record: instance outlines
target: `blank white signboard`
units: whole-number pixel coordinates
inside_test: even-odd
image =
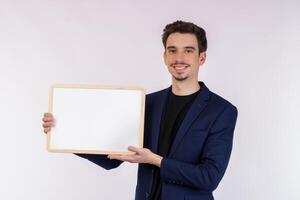
[[[47,148],[49,152],[76,153],[103,154],[124,154],[129,153],[127,149],[129,145],[143,147],[144,114],[145,104],[145,92],[143,88],[139,87],[122,87],[112,86],[90,85],[56,84],[50,88],[49,103],[49,111],[53,114],[55,121],[55,125],[47,135]]]

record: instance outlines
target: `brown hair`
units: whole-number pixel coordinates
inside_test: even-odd
[[[207,44],[206,33],[204,29],[194,24],[194,23],[182,21],[178,20],[170,24],[167,24],[163,31],[162,40],[164,46],[166,49],[166,45],[167,39],[168,38],[170,34],[178,32],[181,33],[190,33],[195,35],[197,39],[198,44],[199,54],[206,51],[207,49]]]

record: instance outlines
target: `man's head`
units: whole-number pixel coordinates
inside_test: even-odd
[[[168,67],[169,71],[175,80],[179,81],[183,81],[189,79],[198,79],[199,66],[205,62],[207,45],[206,35],[205,30],[192,23],[181,21],[176,21],[176,22],[166,25],[162,38],[163,44],[165,48],[164,59],[165,63]]]

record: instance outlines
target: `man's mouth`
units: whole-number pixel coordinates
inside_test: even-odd
[[[177,70],[182,70],[187,68],[189,66],[187,65],[173,65],[172,67],[176,69]]]

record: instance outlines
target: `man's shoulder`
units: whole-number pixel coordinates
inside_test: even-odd
[[[146,98],[151,98],[156,97],[161,95],[165,92],[167,92],[165,91],[169,88],[167,88],[157,91],[146,94]]]
[[[220,108],[222,110],[227,109],[236,110],[237,112],[237,107],[232,103],[228,100],[216,93],[211,91],[209,91],[209,101],[212,106],[216,108]]]
[[[159,99],[163,97],[163,93],[164,94],[167,92],[168,88],[167,88],[157,91],[146,94],[146,105],[150,106],[151,105],[155,105],[155,102],[159,100]]]

